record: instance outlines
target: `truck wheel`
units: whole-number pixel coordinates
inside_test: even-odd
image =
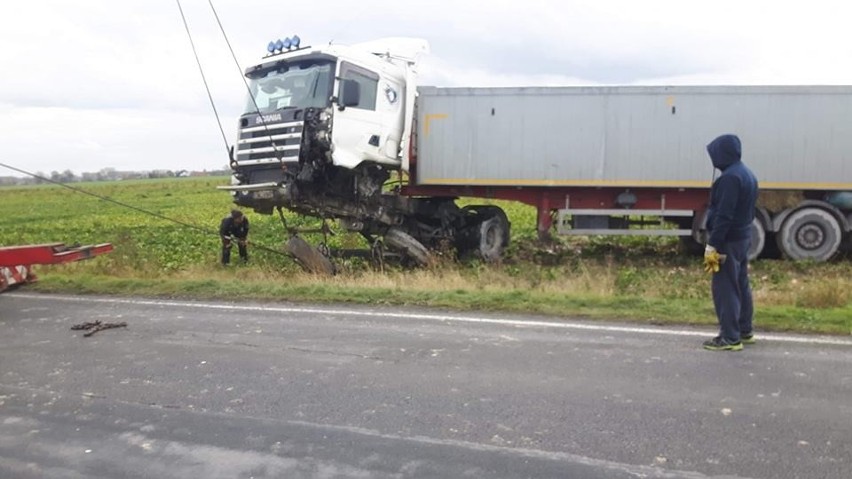
[[[412,236],[398,228],[394,227],[389,229],[384,238],[384,242],[389,246],[403,253],[406,257],[411,259],[420,266],[426,266],[432,263],[432,258],[425,246]]]
[[[762,221],[756,217],[753,221],[751,228],[751,243],[748,255],[749,262],[758,258],[762,253],[766,244],[766,231]]]
[[[826,261],[832,258],[838,251],[843,237],[843,233],[838,221],[831,213],[816,207],[805,207],[795,211],[785,219],[777,235],[778,248],[789,258],[795,260],[805,260]]]
[[[504,249],[510,244],[510,233],[511,225],[506,214],[500,207],[492,205],[471,205],[464,208],[466,210],[475,211],[479,215],[485,218],[498,217],[500,222],[502,225],[503,233],[502,240]]]
[[[475,211],[476,215],[471,219],[476,222],[473,226],[473,233],[467,243],[465,250],[473,252],[482,259],[488,262],[496,262],[500,260],[510,240],[510,229],[511,225],[505,213],[500,207],[491,205],[472,205],[464,208],[466,210]]]
[[[484,260],[490,262],[495,262],[500,260],[507,245],[506,237],[508,236],[508,227],[499,215],[495,215],[482,221],[479,228],[479,237],[478,254]]]
[[[288,241],[286,245],[286,249],[297,261],[305,271],[316,274],[333,275],[335,271],[334,266],[329,259],[318,250],[314,248],[299,236],[292,236]]]
[[[681,237],[681,244],[684,250],[690,254],[699,255],[703,254],[705,245],[709,236],[706,229],[707,217],[707,211],[705,210],[700,218],[696,217],[692,226],[694,234],[690,237]],[[765,216],[768,222],[768,215],[761,214],[761,210],[756,210],[756,214],[751,226],[751,236],[752,240],[748,254],[748,259],[751,261],[757,259],[762,254],[765,249],[767,240],[767,234],[764,222],[762,218]],[[682,224],[678,226],[685,227]]]

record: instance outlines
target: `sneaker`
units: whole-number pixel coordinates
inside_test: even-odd
[[[725,339],[720,336],[714,338],[706,341],[703,344],[704,349],[716,351],[739,351],[743,349],[743,345],[741,341],[731,342]]]
[[[748,333],[750,334],[741,334],[741,341],[743,344],[747,344],[751,345],[756,343],[756,339],[752,333]]]

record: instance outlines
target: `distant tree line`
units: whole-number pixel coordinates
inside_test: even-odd
[[[0,176],[0,186],[58,183],[93,182],[108,181],[115,181],[135,179],[153,179],[183,177],[212,176],[223,176],[231,174],[229,169],[196,171],[184,170],[119,171],[114,168],[104,168],[96,172],[84,172],[78,175],[69,169],[47,173],[40,171],[35,173],[36,177],[24,177]]]

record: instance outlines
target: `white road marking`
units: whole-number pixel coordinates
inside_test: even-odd
[[[453,315],[355,310],[276,306],[264,306],[159,300],[30,294],[24,293],[4,293],[5,296],[18,298],[93,303],[118,304],[128,304],[142,306],[178,307],[215,310],[250,311],[273,313],[288,313],[387,318],[435,321],[492,324],[507,326],[548,328],[608,332],[676,336],[705,337],[710,334],[706,331],[651,327],[639,327],[581,323],[569,321],[551,321],[507,319]],[[840,337],[767,334],[759,333],[757,337],[759,341],[768,341],[794,343],[848,346],[852,347],[852,339],[844,339]]]
[[[286,424],[316,429],[355,434],[381,439],[422,444],[466,449],[477,452],[494,453],[578,464],[602,469],[617,470],[639,478],[663,478],[696,479],[709,477],[697,472],[663,469],[659,467],[640,465],[631,465],[587,457],[569,453],[517,447],[510,447],[450,439],[440,439],[423,436],[403,436],[395,434],[387,434],[364,428],[289,420]],[[739,476],[724,476],[730,479],[744,479]]]

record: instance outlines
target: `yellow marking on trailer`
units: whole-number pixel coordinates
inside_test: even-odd
[[[612,180],[534,180],[512,179],[471,179],[449,178],[441,178],[439,179],[426,179],[417,183],[423,185],[488,185],[511,186],[620,186],[628,187],[633,186],[682,187],[709,188],[710,181],[652,181]]]
[[[709,188],[711,185],[709,181],[698,181],[688,180],[684,181],[670,180],[657,181],[651,180],[534,180],[512,179],[492,179],[430,178],[417,182],[421,185],[462,186],[466,185],[503,186],[566,186],[589,187],[654,187],[677,188]],[[761,190],[781,189],[822,190],[852,190],[852,183],[804,183],[782,182],[764,182],[759,185]]]
[[[763,182],[758,184],[761,189],[803,189],[826,190],[847,190],[852,189],[852,183],[807,183],[785,182]]]
[[[436,120],[446,119],[450,115],[442,113],[437,114],[426,114],[424,122],[424,136],[429,136],[430,132],[430,127],[431,121]]]

